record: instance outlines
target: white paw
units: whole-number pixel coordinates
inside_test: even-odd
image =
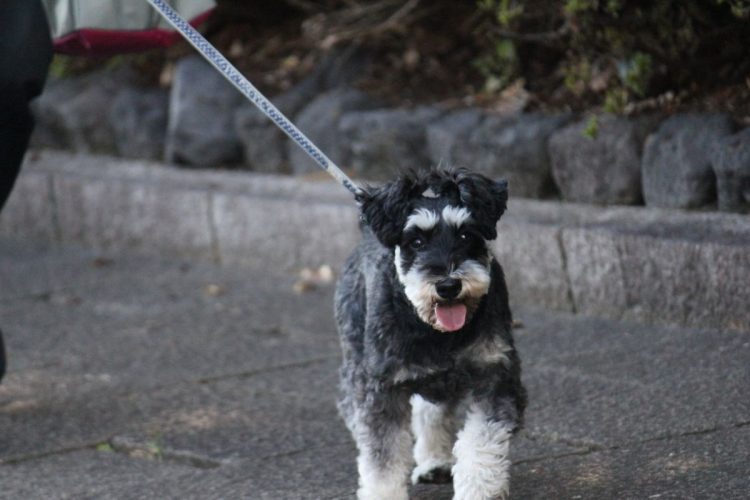
[[[401,485],[384,484],[380,484],[376,486],[364,487],[360,487],[357,492],[357,500],[408,500],[408,492],[406,487]]]

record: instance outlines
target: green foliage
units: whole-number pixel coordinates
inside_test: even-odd
[[[522,2],[514,0],[479,0],[479,5],[480,9],[491,13],[496,19],[499,25],[503,27],[509,27],[514,20],[523,14],[524,8]]]
[[[599,123],[597,115],[592,115],[588,120],[584,128],[581,133],[585,137],[593,140],[597,137],[599,130]]]
[[[67,76],[71,76],[72,72],[72,67],[71,58],[66,56],[59,55],[55,55],[52,60],[48,72],[50,77],[54,79],[63,78]]]
[[[101,452],[109,453],[114,452],[114,450],[110,443],[106,442],[102,443],[101,443],[96,446],[96,451]]]
[[[641,52],[637,52],[625,62],[621,76],[622,83],[637,95],[643,97],[647,92],[649,83],[653,75],[653,60],[651,55]]]
[[[580,95],[584,93],[588,84],[592,77],[592,69],[588,60],[583,60],[564,69],[565,74],[564,81],[565,87],[571,92],[576,95]]]
[[[511,83],[518,73],[518,62],[515,44],[508,40],[499,40],[495,45],[493,51],[479,58],[476,62],[476,67],[485,78],[485,91],[492,93],[502,90]]]
[[[611,112],[622,112],[629,103],[664,93],[741,81],[750,73],[750,60],[747,56],[747,42],[750,38],[750,0],[663,0],[652,2],[633,0],[478,0],[480,9],[489,14],[485,28],[486,43],[478,66],[493,90],[498,91],[521,77],[534,92],[551,94],[563,87],[577,102],[598,105]]]
[[[716,0],[719,5],[723,5],[725,4],[729,6],[732,13],[735,17],[742,19],[746,19],[750,18],[750,1],[746,0]]]
[[[609,113],[618,114],[623,112],[629,100],[629,95],[626,89],[616,87],[608,90],[605,95],[603,106],[604,110]]]
[[[597,0],[566,0],[564,8],[565,12],[569,14],[574,14],[584,12],[592,9],[596,7],[598,3]]]

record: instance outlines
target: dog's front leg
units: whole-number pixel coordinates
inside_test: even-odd
[[[508,498],[510,469],[509,448],[511,435],[517,424],[512,419],[505,417],[499,417],[494,412],[485,410],[485,405],[474,403],[469,408],[463,429],[459,432],[453,451],[457,462],[453,468],[454,500],[484,500]]]
[[[354,420],[355,438],[359,452],[357,463],[359,475],[359,486],[357,497],[361,500],[404,500],[408,498],[407,484],[409,472],[412,462],[410,453],[412,440],[409,428],[409,408],[408,395],[387,393],[368,394],[366,400],[355,409]]]
[[[451,468],[454,462],[452,451],[455,438],[455,422],[452,405],[431,403],[417,394],[411,397],[412,411],[412,429],[416,439],[414,447],[414,456],[416,464],[411,476],[412,483],[446,483],[451,481]]]

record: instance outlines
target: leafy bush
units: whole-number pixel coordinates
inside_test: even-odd
[[[713,86],[741,81],[750,73],[750,59],[746,55],[750,39],[750,0],[658,0],[652,1],[618,0],[478,0],[478,8],[486,14],[484,53],[476,61],[487,81],[486,90],[500,90],[519,78],[523,79],[532,92],[543,93],[559,103],[570,101],[601,105],[608,111],[621,112],[631,103],[670,91],[674,93],[692,92]]]

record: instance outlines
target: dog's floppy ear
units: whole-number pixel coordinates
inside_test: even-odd
[[[410,193],[414,185],[414,181],[408,178],[399,178],[380,187],[367,187],[356,197],[360,205],[363,222],[370,227],[381,243],[388,247],[393,247],[398,244],[404,226],[409,213],[409,201]]]
[[[488,240],[493,240],[497,237],[496,224],[506,209],[508,194],[508,184],[506,180],[493,181],[482,175],[468,172],[461,172],[456,177],[456,183],[459,189],[461,202],[468,208],[477,222],[484,238]]]

